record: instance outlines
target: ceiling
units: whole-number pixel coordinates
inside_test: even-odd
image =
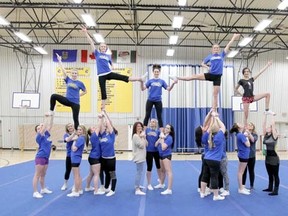
[[[43,46],[48,45],[75,45],[73,38],[85,37],[81,32],[81,26],[83,22],[80,15],[84,13],[91,13],[96,20],[97,26],[89,31],[89,33],[99,32],[106,38],[126,38],[126,42],[118,45],[149,46],[169,46],[168,41],[169,36],[175,34],[179,35],[179,40],[175,46],[181,47],[198,46],[188,42],[192,40],[204,40],[208,43],[203,47],[211,47],[212,43],[226,44],[233,33],[239,33],[243,36],[254,36],[253,41],[247,46],[239,50],[248,58],[261,53],[277,49],[288,50],[288,31],[287,9],[280,12],[277,8],[280,0],[187,0],[187,6],[183,7],[178,6],[177,0],[83,0],[81,4],[76,4],[71,0],[2,0],[0,4],[0,15],[8,20],[12,24],[8,26],[0,26],[0,46],[6,47],[25,52],[35,44]],[[254,32],[253,28],[264,18],[269,18],[274,20],[267,29],[261,32]],[[26,33],[33,39],[32,44],[21,42],[12,32],[19,31]],[[174,15],[180,15],[184,16],[183,26],[179,29],[173,29],[171,25]],[[154,43],[152,39],[167,39],[167,45]],[[79,41],[78,45],[87,44]]]

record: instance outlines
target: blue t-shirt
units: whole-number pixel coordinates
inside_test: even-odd
[[[90,140],[92,147],[92,148],[89,155],[90,158],[99,159],[101,157],[101,153],[100,144],[99,136],[94,132],[94,134],[93,132],[90,138]]]
[[[164,140],[164,142],[167,146],[168,147],[164,150],[162,150],[161,144],[158,145],[158,149],[160,157],[168,156],[172,154],[172,146],[173,140],[171,135],[168,135]]]
[[[98,76],[102,76],[110,73],[111,72],[111,68],[112,62],[111,56],[110,54],[102,53],[97,50],[95,50],[94,54],[96,59],[97,71]]]
[[[39,146],[38,151],[36,155],[36,158],[45,158],[49,159],[51,151],[51,147],[52,141],[50,139],[50,133],[47,131],[45,131],[43,135],[43,136],[39,133],[37,133],[36,137],[36,141]]]
[[[203,64],[208,64],[210,61],[210,73],[216,75],[222,75],[223,71],[223,65],[224,59],[226,55],[225,51],[223,51],[219,54],[211,54],[206,57],[203,62],[205,63]]]
[[[80,90],[85,91],[86,91],[86,88],[82,81],[77,80],[73,80],[67,76],[64,80],[66,83],[67,88],[66,93],[66,98],[71,102],[76,103],[74,104],[79,104],[80,102],[80,97],[79,92]]]
[[[147,128],[145,132],[146,134],[146,139],[148,143],[148,147],[147,145],[146,150],[148,152],[157,152],[158,150],[156,146],[155,148],[155,144],[159,137],[160,133],[159,129],[153,130],[155,129]]]
[[[71,149],[73,142],[73,140],[72,140],[68,142],[67,143],[66,138],[70,136],[69,132],[68,134],[67,132],[64,136],[64,141],[66,144],[66,155],[67,157],[71,157]]]
[[[152,78],[147,81],[145,85],[147,86],[145,87],[149,89],[148,96],[148,100],[155,102],[158,102],[162,100],[162,86],[165,89],[167,89],[167,83],[163,80],[159,78],[159,79]]]
[[[211,148],[209,148],[208,139],[209,141],[209,133],[207,132],[205,132],[202,139],[203,143],[206,147],[207,144],[208,148],[208,149],[206,153],[205,154],[204,159],[217,161],[221,161],[223,154],[223,146],[226,140],[225,141],[225,137],[223,131],[219,130],[214,136],[212,140],[213,140],[214,146]]]
[[[110,135],[110,133],[103,132],[105,133],[100,134],[100,140],[101,156],[104,158],[111,158],[115,157],[114,142],[115,144],[115,134],[113,131]]]
[[[250,147],[247,147],[245,144],[247,140],[246,136],[242,133],[237,133],[236,138],[237,136],[237,141],[238,153],[238,157],[244,159],[248,159],[249,157],[250,151]]]
[[[82,136],[79,136],[75,142],[75,147],[76,145],[77,149],[74,153],[74,151],[71,151],[71,162],[74,163],[81,163],[82,157],[84,147],[86,140],[85,142],[85,138],[82,134]]]

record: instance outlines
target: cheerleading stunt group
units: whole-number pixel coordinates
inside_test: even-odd
[[[148,89],[148,98],[146,104],[146,113],[143,123],[139,121],[134,123],[132,131],[133,161],[136,165],[135,186],[135,195],[146,195],[144,188],[140,183],[145,173],[144,169],[146,165],[147,190],[162,189],[161,195],[172,195],[173,175],[171,161],[175,138],[175,129],[170,123],[164,126],[162,118],[162,88],[170,92],[178,81],[200,80],[213,82],[213,98],[212,107],[205,118],[204,123],[195,130],[195,140],[198,146],[205,148],[202,157],[202,168],[200,173],[198,190],[201,198],[205,198],[213,191],[213,201],[223,200],[230,194],[229,187],[229,179],[227,169],[226,143],[227,131],[217,112],[218,94],[220,89],[224,58],[229,51],[231,45],[240,35],[235,33],[222,52],[218,44],[212,45],[212,53],[203,60],[202,65],[209,72],[185,77],[169,76],[172,81],[170,86],[160,77],[161,65],[154,64],[152,68],[153,77],[145,82],[147,73],[140,77],[130,77],[113,72],[113,66],[110,52],[106,44],[102,42],[97,49],[86,28],[82,28],[83,32],[86,36],[96,57],[97,72],[101,95],[101,112],[98,116],[98,123],[93,127],[87,128],[79,123],[80,97],[87,93],[85,85],[78,78],[78,72],[73,70],[69,76],[63,66],[61,55],[56,55],[67,87],[66,96],[52,94],[50,100],[50,111],[45,114],[44,122],[35,127],[38,149],[35,159],[35,174],[33,178],[33,198],[43,198],[43,195],[53,193],[45,185],[45,177],[48,166],[52,143],[50,131],[53,125],[54,109],[57,101],[65,106],[71,107],[74,122],[66,125],[66,132],[63,139],[66,144],[66,168],[64,176],[64,183],[60,190],[67,190],[69,177],[72,170],[74,182],[71,192],[66,195],[70,197],[78,197],[83,194],[82,181],[80,174],[80,165],[85,144],[90,143],[92,147],[88,159],[90,169],[84,190],[98,195],[115,196],[117,180],[116,174],[115,139],[118,133],[105,110],[107,96],[106,89],[106,80],[117,80],[126,82],[135,81],[140,83],[142,91]],[[243,77],[235,88],[235,94],[241,94],[244,113],[244,124],[235,123],[229,132],[236,133],[239,163],[237,176],[238,182],[238,190],[240,194],[248,195],[253,191],[255,175],[254,173],[257,136],[254,124],[248,121],[250,103],[265,98],[265,110],[263,119],[263,143],[265,151],[265,163],[269,179],[268,187],[264,190],[271,196],[278,195],[279,183],[279,158],[275,150],[278,136],[274,119],[275,113],[269,109],[270,93],[265,93],[257,95],[253,95],[253,82],[272,64],[270,60],[265,67],[255,76],[251,77],[249,68],[242,69]],[[153,187],[151,181],[153,159],[157,169],[158,184]],[[250,189],[245,188],[247,169],[250,177]],[[156,109],[157,119],[150,118],[153,106]],[[272,116],[270,125],[266,124],[268,115]],[[240,86],[245,90],[242,95],[238,90]],[[41,187],[40,193],[38,189],[39,182]],[[167,189],[165,183],[167,177]]]

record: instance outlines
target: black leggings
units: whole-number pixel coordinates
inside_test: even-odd
[[[54,111],[55,106],[57,101],[63,105],[66,106],[71,107],[73,116],[74,126],[74,127],[76,131],[79,125],[79,119],[80,105],[72,102],[70,101],[65,97],[61,95],[57,94],[52,94],[50,100],[50,110],[53,111]]]
[[[129,81],[129,77],[124,75],[119,74],[114,72],[112,72],[108,74],[103,76],[99,76],[99,82],[101,94],[101,98],[102,100],[106,100],[107,99],[106,84],[106,80],[118,80],[123,81],[128,83]]]
[[[101,158],[101,167],[102,167],[105,174],[105,183],[104,187],[107,189],[109,186],[111,181],[111,190],[114,191],[115,191],[117,179],[116,176],[116,158],[109,159],[103,158]]]
[[[211,176],[211,189],[218,189],[218,177],[220,170],[220,161],[208,160],[204,159],[204,168],[202,177],[201,182],[204,182],[208,184],[209,179]]]
[[[155,102],[148,100],[147,99],[146,106],[146,112],[144,120],[144,126],[147,126],[148,124],[149,119],[151,115],[151,112],[154,104],[155,107],[158,121],[158,123],[159,127],[161,128],[163,127],[162,112],[163,107],[162,102],[162,101]]]
[[[265,163],[266,168],[269,178],[269,186],[272,186],[273,188],[273,181],[275,181],[275,187],[279,187],[280,182],[279,173],[279,164],[275,165],[272,165]]]
[[[67,180],[69,179],[72,167],[71,158],[72,157],[66,156],[66,168],[65,172],[64,179]]]
[[[248,162],[243,174],[242,179],[242,184],[244,185],[246,184],[247,168],[249,172],[250,186],[252,188],[254,187],[255,173],[254,171],[256,158],[254,156],[253,158],[249,158]]]
[[[158,150],[157,152],[146,152],[146,157],[147,171],[151,172],[152,171],[153,163],[153,159],[154,157],[155,164],[157,169],[160,169],[160,158]]]

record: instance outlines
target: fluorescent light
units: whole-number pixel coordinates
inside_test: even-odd
[[[244,38],[240,41],[238,45],[241,47],[243,47],[250,43],[252,41],[253,37],[246,37]]]
[[[93,35],[95,39],[98,43],[104,43],[105,41],[102,35],[98,33],[97,33],[93,34]]]
[[[43,55],[47,55],[48,53],[43,47],[39,46],[34,46],[36,47],[33,47],[36,51]]]
[[[82,0],[72,0],[75,2],[73,3],[79,3],[77,4],[82,3]]]
[[[32,39],[31,39],[25,34],[21,32],[14,32],[15,35],[19,37],[19,38],[25,42],[32,42]]]
[[[0,25],[2,25],[6,26],[10,25],[10,22],[6,20],[6,19],[1,16],[0,17]]]
[[[232,52],[231,50],[227,56],[228,58],[232,58],[236,56],[239,52],[238,50],[232,50]]]
[[[286,60],[288,60],[288,56],[286,56]]]
[[[167,49],[166,56],[173,56],[175,51],[174,49]]]
[[[285,10],[288,5],[288,0],[286,0],[282,1],[278,6],[278,9],[281,10]]]
[[[186,4],[186,0],[178,0],[178,5],[181,6],[185,6]]]
[[[92,26],[96,26],[96,24],[92,16],[90,15],[92,14],[83,14],[81,15],[83,20],[86,24],[87,26],[91,27]]]
[[[169,39],[169,44],[176,44],[178,40],[178,35],[171,35]]]
[[[183,20],[183,16],[174,16],[172,26],[174,28],[179,28],[177,29],[181,28]]]
[[[268,27],[273,20],[271,19],[266,19],[262,20],[259,24],[258,22],[258,25],[254,27],[254,30],[257,31],[262,31],[267,27]]]

